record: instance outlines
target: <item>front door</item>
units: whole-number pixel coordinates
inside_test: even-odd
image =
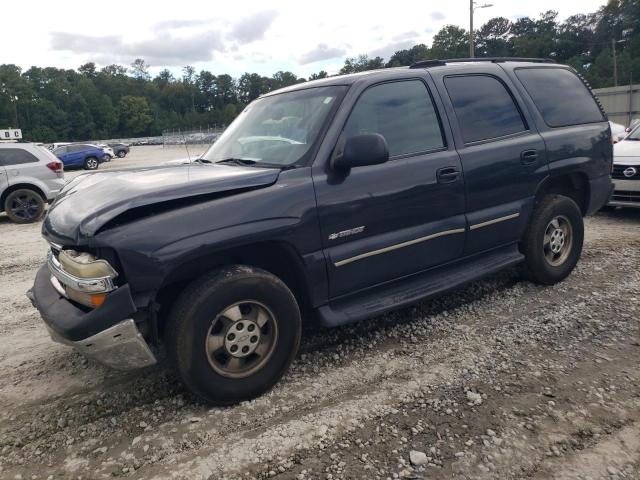
[[[399,81],[391,81],[358,88],[364,89],[356,100],[341,133],[340,141],[357,134],[380,133],[389,146],[390,158],[385,164],[353,168],[345,173],[331,171],[327,164],[314,166],[313,172],[319,218],[328,268],[330,297],[334,298],[408,275],[456,259],[462,254],[465,238],[464,187],[459,156],[445,133],[436,106],[441,102],[431,94],[428,84],[429,79],[416,76]]]
[[[467,204],[468,233],[465,256],[516,242],[521,238],[533,207],[536,189],[548,173],[545,144],[524,107],[518,100],[517,92],[511,88],[511,83],[499,66],[493,65],[483,68],[476,68],[473,74],[448,74],[441,72],[434,78],[449,109],[453,111],[452,120],[457,123],[456,142],[464,170]]]

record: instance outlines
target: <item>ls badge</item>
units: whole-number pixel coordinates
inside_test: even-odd
[[[365,226],[360,226],[354,228],[330,234],[328,237],[329,240],[335,240],[339,238],[343,238],[346,237],[363,232],[365,230]]]

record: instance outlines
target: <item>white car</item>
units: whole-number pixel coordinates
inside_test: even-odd
[[[114,149],[105,144],[96,145],[103,150],[105,154],[105,161],[111,161],[115,156]]]
[[[30,223],[39,220],[45,212],[45,204],[52,201],[65,184],[63,163],[44,147],[33,143],[0,143],[0,212],[4,211],[13,222],[20,223]]]
[[[640,125],[637,125],[624,139],[614,145],[614,162],[612,176],[614,184],[614,191],[611,199],[608,205],[613,206],[640,208]]]
[[[609,121],[610,127],[611,127],[612,137],[613,142],[616,143],[624,139],[627,134],[627,130],[625,126],[614,122]]]

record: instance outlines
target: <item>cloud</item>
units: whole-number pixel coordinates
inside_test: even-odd
[[[398,34],[393,37],[392,36],[392,41],[396,42],[400,42],[406,40],[412,40],[419,36],[418,32],[414,31],[408,31]]]
[[[380,48],[374,50],[369,53],[369,57],[374,57],[379,56],[383,58],[383,59],[387,59],[393,55],[397,51],[406,49],[410,48],[416,44],[416,41],[412,39],[408,39],[406,40],[396,41],[388,44]]]
[[[65,51],[77,54],[90,55],[98,62],[102,64],[113,63],[129,63],[136,58],[144,58],[150,65],[169,66],[179,66],[202,61],[210,61],[213,57],[214,52],[223,52],[227,50],[223,39],[220,33],[216,31],[208,31],[186,37],[176,37],[166,33],[161,34],[152,39],[129,43],[125,43],[122,37],[117,35],[99,36],[92,36],[60,32],[51,33],[51,50]]]
[[[445,15],[441,12],[437,11],[434,11],[430,13],[430,16],[433,21],[440,21],[445,19]]]
[[[159,31],[166,30],[172,30],[184,28],[195,27],[209,24],[213,21],[209,19],[174,19],[155,23],[154,29]]]
[[[237,22],[232,28],[229,37],[241,44],[246,44],[263,38],[267,30],[268,30],[279,13],[274,10],[264,10],[247,17]]]
[[[327,44],[321,43],[311,50],[301,55],[298,60],[299,64],[303,65],[320,61],[325,60],[331,59],[342,56],[346,53],[346,49],[335,47],[329,47]]]

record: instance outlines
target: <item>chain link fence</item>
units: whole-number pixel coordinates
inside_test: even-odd
[[[215,142],[225,129],[227,126],[219,126],[215,125],[213,126],[201,127],[197,129],[187,130],[183,130],[179,129],[175,130],[165,130],[162,134],[162,143],[163,147],[168,147],[180,145],[209,145]]]

